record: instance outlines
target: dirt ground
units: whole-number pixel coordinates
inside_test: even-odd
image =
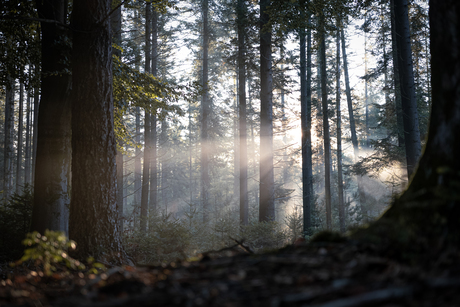
[[[425,263],[414,265],[387,255],[395,253],[378,250],[371,245],[365,245],[350,241],[338,243],[308,243],[300,242],[277,251],[263,254],[253,254],[238,245],[228,249],[203,255],[199,261],[173,263],[162,267],[136,266],[111,266],[106,272],[97,275],[65,270],[55,272],[50,276],[45,276],[39,270],[24,266],[13,268],[2,266],[0,277],[0,306],[192,306],[320,306],[335,307],[358,306],[460,306],[460,254],[458,250],[446,251]]]

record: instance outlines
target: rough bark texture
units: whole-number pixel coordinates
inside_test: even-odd
[[[270,0],[262,0],[260,3],[260,19],[261,23],[260,40],[260,98],[261,102],[260,121],[260,187],[259,210],[259,221],[271,221],[275,219],[274,182],[273,157],[273,129],[272,74],[271,51],[271,30],[266,28],[269,21],[269,16],[267,12],[267,8],[270,4]]]
[[[240,207],[240,222],[243,226],[249,224],[248,201],[248,177],[247,136],[246,113],[246,74],[245,51],[245,37],[246,9],[244,0],[238,0],[237,12],[238,24],[238,87],[239,103],[238,107],[239,113],[239,189],[240,195],[239,199]]]
[[[326,58],[325,32],[324,21],[324,16],[323,21],[319,23],[322,25],[321,42],[321,54],[320,52],[321,60],[321,88],[322,98],[323,120],[323,129],[324,151],[324,158],[325,180],[325,195],[326,215],[326,219],[327,229],[332,229],[332,219],[331,196],[331,186],[330,182],[331,170],[331,156],[330,135],[328,117],[327,85]]]
[[[72,73],[72,198],[70,210],[69,231],[69,237],[77,242],[76,257],[83,259],[90,255],[102,257],[119,259],[123,256],[116,204],[116,142],[114,132],[112,86],[112,54],[110,28],[108,16],[112,2],[108,0],[82,0],[74,2],[72,23],[73,35]]]
[[[58,43],[63,35],[67,35],[66,30],[62,26],[52,23],[43,22],[41,26],[42,36],[42,56],[41,99],[39,109],[34,194],[34,205],[32,219],[31,230],[39,232],[43,234],[46,229],[51,230],[68,231],[68,221],[70,198],[69,192],[71,147],[71,107],[70,102],[71,76],[63,71],[69,68],[69,63],[65,61],[70,51],[69,47]],[[45,1],[37,1],[39,17],[65,24],[66,10],[65,1],[61,0]]]
[[[209,218],[208,215],[210,210],[209,205],[209,190],[210,186],[209,167],[209,148],[208,125],[210,110],[208,79],[208,56],[209,42],[208,7],[209,5],[208,0],[202,0],[202,12],[203,30],[202,35],[203,39],[202,52],[202,83],[203,89],[201,111],[201,197],[203,208],[203,220],[206,224]]]
[[[311,140],[311,127],[312,123],[311,114],[311,42],[310,15],[306,18],[308,19],[307,32],[304,28],[300,30],[300,59],[301,103],[301,127],[302,135],[301,139],[302,149],[302,187],[303,209],[303,230],[305,234],[311,234],[311,230],[312,224],[311,219],[311,215],[313,195],[312,157]]]
[[[407,0],[393,0],[394,4],[396,40],[397,49],[401,95],[401,99],[403,119],[406,154],[408,177],[411,178],[421,154],[421,147],[418,115],[415,91],[415,87],[413,71],[410,32],[408,16],[408,7]]]

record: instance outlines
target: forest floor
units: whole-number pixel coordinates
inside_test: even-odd
[[[262,254],[251,254],[239,246],[203,255],[199,261],[173,263],[167,266],[112,266],[104,273],[97,275],[66,271],[56,272],[48,277],[25,266],[12,269],[6,266],[0,267],[0,306],[186,306],[321,306],[326,307],[367,306],[460,306],[460,253],[458,249],[447,251],[424,263],[411,264],[391,256],[392,251],[383,252],[374,246],[348,241],[339,243],[309,243],[299,242],[280,250]]]

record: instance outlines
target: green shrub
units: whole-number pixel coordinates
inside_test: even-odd
[[[36,266],[42,266],[45,274],[49,276],[52,271],[56,271],[56,264],[64,264],[67,268],[76,270],[77,269],[83,270],[86,267],[79,261],[74,259],[68,255],[68,250],[74,250],[76,247],[76,243],[65,236],[64,232],[46,230],[44,236],[37,232],[28,233],[26,237],[23,241],[23,245],[31,247],[25,250],[21,259],[13,265],[19,265],[27,261],[32,260]]]

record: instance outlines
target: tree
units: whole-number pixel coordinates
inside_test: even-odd
[[[237,9],[238,54],[238,89],[239,103],[238,107],[239,113],[239,167],[240,215],[240,223],[243,225],[247,225],[249,221],[248,210],[248,173],[247,140],[246,109],[246,70],[245,47],[245,34],[246,12],[245,0],[238,0]]]
[[[460,85],[460,71],[458,67],[460,60],[460,42],[458,38],[460,34],[460,30],[457,25],[460,17],[460,2],[453,0],[444,1],[430,1],[430,20],[432,83],[432,110],[430,122],[430,128],[424,152],[408,188],[392,205],[390,209],[376,222],[371,225],[368,229],[357,232],[354,237],[363,240],[371,240],[393,250],[403,249],[406,257],[413,256],[418,258],[435,257],[452,246],[458,249],[458,239],[460,235],[460,229],[458,225],[458,218],[460,214],[460,204],[458,196],[458,184],[460,180],[460,161],[458,157],[460,150],[458,143],[460,139],[460,93],[458,89]]]
[[[209,167],[209,159],[210,147],[208,135],[208,128],[210,112],[209,90],[208,67],[209,32],[208,16],[209,6],[209,0],[202,0],[202,81],[202,85],[201,120],[201,196],[203,208],[203,221],[208,222],[209,204],[209,190],[210,186]]]
[[[301,142],[302,146],[302,188],[303,210],[303,232],[310,234],[312,225],[311,220],[311,214],[313,199],[313,185],[312,162],[311,126],[312,122],[311,113],[311,63],[311,14],[308,12],[307,21],[307,28],[306,32],[303,25],[299,32],[300,44],[300,64],[301,108],[301,124],[302,138]],[[301,15],[303,18],[305,14],[301,10]]]
[[[340,77],[341,71],[340,48],[340,29],[339,31],[340,23],[338,18],[337,26],[338,28],[336,32],[336,100],[337,122],[337,168],[338,190],[338,201],[340,232],[345,233],[345,215],[344,206],[343,183],[342,158],[342,141],[341,118],[341,96]]]
[[[150,111],[145,107],[144,128],[144,154],[143,167],[142,186],[141,201],[140,224],[141,231],[145,233],[147,229],[148,209],[149,187],[150,181],[149,177],[150,173],[151,145],[152,147],[150,134],[151,116]],[[150,74],[151,66],[151,5],[150,1],[146,1],[145,4],[145,72]]]
[[[44,233],[46,229],[53,230],[68,231],[68,220],[70,199],[69,190],[71,154],[71,110],[70,99],[71,79],[68,59],[70,52],[70,47],[62,37],[67,37],[66,21],[67,17],[67,2],[63,0],[54,0],[50,1],[37,1],[38,16],[45,20],[52,20],[56,22],[42,22],[41,26],[42,38],[42,65],[41,88],[41,99],[39,107],[38,130],[33,133],[37,134],[34,190],[34,205],[32,217],[31,230]]]
[[[157,209],[157,189],[158,183],[157,154],[157,118],[156,114],[151,114],[150,137],[151,148],[150,175],[150,185],[149,208],[150,212],[151,212]],[[157,77],[158,55],[158,13],[154,7],[152,10],[152,35],[151,64],[151,72],[154,77]]]
[[[267,9],[270,4],[270,0],[261,0],[260,3],[260,101],[261,105],[260,116],[260,181],[259,185],[260,189],[259,206],[259,221],[271,221],[275,219],[274,177],[273,164],[273,116],[272,87],[271,36],[272,38],[271,28],[269,25],[269,16]]]
[[[3,179],[3,198],[8,199],[12,192],[13,182],[13,157],[14,153],[13,140],[14,118],[14,82],[11,77],[7,77],[5,92],[5,114],[4,137],[4,163],[3,172],[4,170]]]
[[[412,61],[411,44],[407,0],[393,0],[395,20],[395,36],[396,40],[398,65],[400,85],[404,132],[404,136],[408,174],[408,178],[411,178],[421,154],[421,147],[418,114],[415,92],[415,88]]]
[[[330,137],[328,114],[327,80],[326,63],[326,28],[324,15],[320,15],[320,19],[319,23],[320,27],[320,42],[321,46],[320,51],[321,80],[321,98],[323,114],[323,125],[324,157],[325,181],[325,197],[327,229],[332,229],[332,218],[331,195],[331,185],[330,181],[331,173],[331,159],[330,152],[331,154]]]
[[[117,144],[117,153],[116,157],[117,171],[117,210],[119,217],[119,223],[120,231],[123,232],[124,220],[123,214],[124,210],[124,181],[123,174],[124,176],[123,149],[123,139],[120,137],[118,137]],[[122,19],[121,12],[121,4],[115,10],[110,17],[112,32],[112,42],[118,46],[122,45],[121,44]],[[119,58],[121,58],[121,50],[117,48],[113,48],[113,54]],[[116,108],[115,112],[121,112],[120,108]]]
[[[116,202],[116,142],[114,132],[112,85],[112,54],[109,15],[111,0],[83,0],[74,2],[73,7],[72,25],[73,35],[72,66],[72,181],[71,203],[69,222],[69,238],[78,242],[76,253],[82,259],[89,255],[100,256],[104,254],[109,258],[119,259],[124,257],[121,241]]]

